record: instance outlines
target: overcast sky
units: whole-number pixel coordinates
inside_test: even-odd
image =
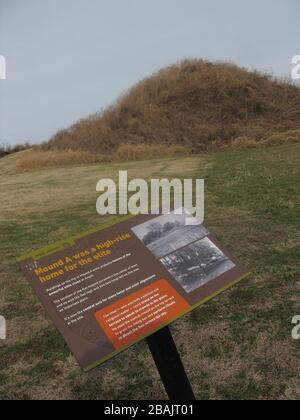
[[[300,53],[300,0],[80,0],[0,0],[0,55],[5,56],[7,63],[7,80],[0,80],[0,143],[39,142],[48,138],[59,129],[66,127],[78,119],[98,111],[115,100],[117,96],[137,81],[162,67],[187,57],[229,60],[250,68],[271,71],[280,76],[290,74],[292,56]]]

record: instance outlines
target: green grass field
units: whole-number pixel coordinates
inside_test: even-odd
[[[146,344],[142,342],[88,374],[83,373],[78,367],[60,335],[48,319],[18,267],[16,257],[32,250],[101,224],[108,221],[96,214],[96,182],[103,177],[116,178],[120,169],[128,169],[130,177],[197,177],[206,179],[206,208],[205,225],[254,273],[250,278],[174,323],[171,328],[196,394],[198,398],[235,399],[300,399],[300,369],[299,358],[300,342],[291,339],[292,319],[300,310],[300,144],[265,149],[225,152],[178,159],[169,159],[121,164],[104,164],[17,174],[15,167],[20,155],[13,155],[0,160],[0,240],[1,247],[0,266],[0,312],[8,321],[8,339],[0,343],[0,399],[26,398],[31,399],[162,399],[166,396]]]

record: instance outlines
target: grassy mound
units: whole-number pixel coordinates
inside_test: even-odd
[[[300,88],[293,85],[274,79],[270,76],[248,71],[227,63],[214,63],[198,60],[189,60],[162,70],[139,83],[117,101],[115,105],[103,112],[82,120],[71,127],[58,133],[43,146],[47,150],[82,150],[108,155],[112,159],[134,155],[136,145],[165,146],[165,154],[170,146],[180,147],[194,153],[222,148],[230,146],[235,148],[247,147],[255,145],[267,145],[300,140]]]

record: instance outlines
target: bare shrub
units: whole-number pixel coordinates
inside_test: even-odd
[[[16,146],[4,145],[6,144],[0,145],[0,158],[4,157],[5,156],[29,149],[31,146],[27,143],[23,144],[17,145]]]

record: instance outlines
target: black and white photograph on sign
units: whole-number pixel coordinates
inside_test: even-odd
[[[155,257],[160,258],[177,250],[193,242],[200,240],[209,234],[206,228],[197,221],[197,219],[191,217],[189,214],[182,211],[182,214],[175,214],[174,212],[169,214],[160,216],[131,229],[134,233],[152,253]]]
[[[209,238],[205,238],[176,251],[176,252],[165,257],[160,260],[166,268],[183,288],[188,294],[235,267],[235,265]]]

